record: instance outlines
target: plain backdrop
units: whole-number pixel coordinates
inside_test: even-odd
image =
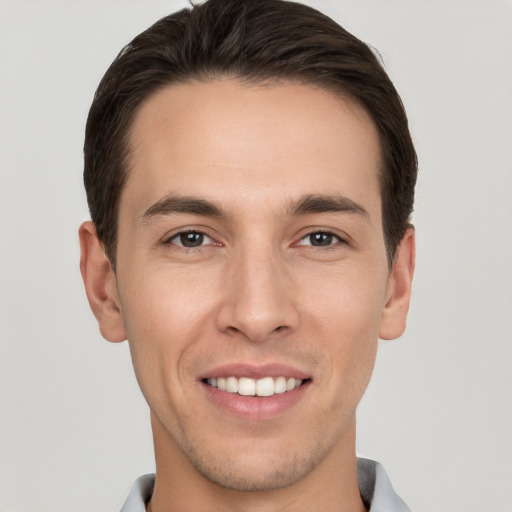
[[[359,408],[358,452],[384,463],[396,489],[415,512],[509,512],[512,483],[512,379],[511,375],[512,257],[512,2],[508,0],[321,0],[309,1],[377,49],[406,106],[421,164],[414,220],[418,237],[417,269],[408,331],[399,341],[381,342],[374,378]],[[0,394],[0,509],[4,512],[105,512],[119,509],[135,477],[154,468],[148,410],[133,376],[127,344],[112,345],[101,339],[83,291],[79,270],[78,226],[88,215],[81,179],[84,124],[96,85],[121,46],[160,17],[184,6],[186,2],[153,0],[0,0]]]

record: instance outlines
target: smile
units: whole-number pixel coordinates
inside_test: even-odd
[[[218,410],[247,421],[255,422],[270,420],[282,415],[299,404],[312,388],[313,377],[310,373],[293,366],[277,363],[269,363],[257,365],[242,363],[229,363],[206,371],[198,380],[207,399]]]
[[[268,397],[276,394],[280,394],[288,392],[298,388],[302,385],[303,380],[288,377],[280,376],[276,378],[270,376],[258,379],[243,377],[238,378],[233,376],[228,377],[209,378],[204,381],[212,387],[217,388],[221,391],[236,394],[243,396],[251,396]]]

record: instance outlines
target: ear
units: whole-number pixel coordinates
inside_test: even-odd
[[[79,235],[81,250],[80,269],[89,303],[92,311],[98,321],[100,332],[105,339],[112,342],[120,342],[126,339],[116,281],[116,276],[99,240],[94,225],[90,220],[82,224],[79,229]]]
[[[406,320],[410,302],[412,281],[415,264],[415,233],[414,228],[410,227],[406,232],[396,251],[389,282],[388,297],[381,319],[379,335],[381,339],[388,340],[395,339],[402,335],[405,330],[406,324]]]

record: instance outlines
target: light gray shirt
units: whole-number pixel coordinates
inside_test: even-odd
[[[358,480],[361,496],[368,512],[410,512],[410,510],[403,500],[395,493],[388,477],[383,467],[379,463],[366,459],[358,458],[357,462]],[[145,512],[145,505],[149,500],[152,494],[155,482],[155,474],[147,474],[138,478],[133,485],[129,495],[124,504],[120,512]]]

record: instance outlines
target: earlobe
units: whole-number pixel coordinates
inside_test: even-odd
[[[98,322],[100,331],[104,338],[112,342],[120,342],[125,340],[126,336],[120,306],[116,283],[116,278],[110,262],[105,253],[97,236],[95,226],[90,220],[80,225],[79,235],[81,250],[80,269],[90,307]]]
[[[388,340],[395,339],[401,336],[405,330],[406,324],[406,320],[410,302],[412,282],[415,264],[415,233],[414,228],[410,227],[406,232],[402,240],[397,248],[389,281],[389,297],[384,309],[381,320],[379,335],[381,339]]]

